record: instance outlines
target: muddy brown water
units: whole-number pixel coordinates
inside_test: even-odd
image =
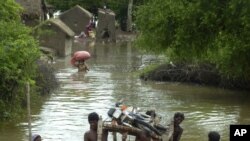
[[[87,50],[92,54],[92,58],[87,61],[90,67],[90,71],[85,74],[78,73],[76,68],[72,67],[70,63],[70,57],[62,58],[57,59],[54,65],[57,69],[56,74],[61,86],[43,103],[42,107],[33,107],[32,120],[32,132],[40,134],[44,141],[83,141],[83,134],[89,127],[87,120],[88,114],[94,111],[103,116],[107,120],[107,111],[117,101],[124,98],[126,104],[140,107],[142,112],[150,109],[154,109],[163,117],[162,124],[168,124],[172,117],[176,111],[184,112],[186,117],[182,125],[184,132],[181,140],[186,141],[206,141],[208,132],[212,130],[218,131],[221,135],[222,141],[229,141],[229,128],[230,124],[250,124],[250,114],[249,110],[250,104],[250,96],[245,92],[226,90],[217,88],[186,84],[177,83],[141,81],[135,73],[137,69],[150,63],[161,61],[162,57],[156,57],[152,55],[143,55],[136,50],[131,43],[127,42],[105,45],[107,44],[94,44],[93,42],[85,45],[76,43],[73,50]],[[19,123],[0,123],[0,141],[27,141],[28,130],[27,121]],[[113,137],[109,134],[109,141]],[[129,140],[133,140],[132,136]]]

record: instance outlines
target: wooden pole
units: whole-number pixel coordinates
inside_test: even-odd
[[[117,141],[117,132],[113,132],[113,141]]]
[[[113,141],[117,141],[117,132],[112,132],[113,136]],[[117,124],[115,120],[113,119],[111,124],[114,125],[116,125]]]
[[[31,115],[30,100],[30,85],[27,81],[26,87],[27,95],[27,105],[28,117],[28,121],[29,135],[29,141],[31,141],[32,137],[31,132]]]
[[[129,0],[128,8],[127,15],[127,29],[126,30],[130,32],[131,30],[132,32],[132,12],[133,0]]]
[[[100,116],[98,122],[97,136],[97,141],[102,141],[103,125],[102,116]]]

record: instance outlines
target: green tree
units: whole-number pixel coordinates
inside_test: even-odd
[[[250,58],[249,52],[250,52],[249,36],[250,32],[250,1],[240,0],[224,0],[220,1],[216,0],[195,0],[197,1],[189,0],[149,0],[146,4],[139,6],[136,12],[136,23],[140,33],[137,41],[137,45],[146,50],[166,54],[172,60],[184,62],[201,63],[205,62],[214,64],[224,76],[232,78],[239,78],[247,80],[250,80],[250,62],[248,61]]]
[[[97,12],[98,8],[103,7],[104,3],[103,1],[97,0],[47,0],[48,3],[53,5],[57,11],[58,10],[65,11],[75,6],[75,5],[79,5],[84,8],[90,11],[91,13],[96,14],[97,14]]]
[[[40,54],[39,52],[38,43],[31,34],[32,30],[21,23],[20,17],[21,9],[19,5],[14,2],[14,0],[8,0],[4,2],[1,0],[0,9],[0,62],[0,119],[7,117],[12,114],[12,113],[21,109],[22,102],[25,98],[24,90],[26,82],[30,82],[34,83],[34,79],[36,75],[36,62],[38,59]]]
[[[22,9],[15,1],[11,0],[3,0],[5,1],[0,1],[0,20],[3,21],[15,21],[20,20],[20,15],[19,15],[22,10]]]

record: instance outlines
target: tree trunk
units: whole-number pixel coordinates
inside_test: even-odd
[[[128,32],[132,31],[132,12],[133,0],[129,0],[128,8],[127,19],[127,31],[130,31]]]

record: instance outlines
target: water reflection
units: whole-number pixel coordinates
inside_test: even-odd
[[[178,83],[146,82],[140,80],[132,72],[144,65],[152,60],[158,61],[159,58],[153,56],[141,55],[137,50],[133,48],[131,44],[123,43],[119,44],[111,44],[107,45],[99,44],[86,48],[76,43],[74,50],[87,50],[92,54],[92,58],[87,61],[91,71],[84,74],[78,73],[76,68],[72,67],[70,63],[70,57],[62,58],[58,59],[55,65],[57,69],[57,77],[61,84],[59,89],[53,93],[51,97],[44,104],[37,115],[33,115],[32,132],[41,134],[45,141],[50,141],[54,140],[61,141],[83,141],[83,132],[89,129],[87,118],[89,113],[95,111],[107,119],[107,111],[114,103],[124,97],[127,104],[140,107],[144,111],[151,109],[155,109],[163,118],[163,123],[168,124],[175,112],[180,111],[185,113],[186,118],[183,123],[184,132],[181,140],[192,141],[198,141],[207,140],[207,133],[211,130],[215,130],[220,132],[222,136],[222,141],[228,141],[229,137],[228,133],[230,124],[250,124],[250,114],[248,111],[250,97],[242,92],[232,91],[208,87],[204,87],[192,85],[187,85]],[[27,140],[27,122],[19,124],[17,127],[9,126],[5,127],[1,125],[1,129],[7,130],[0,130],[0,140],[16,141],[15,137],[19,140]]]

